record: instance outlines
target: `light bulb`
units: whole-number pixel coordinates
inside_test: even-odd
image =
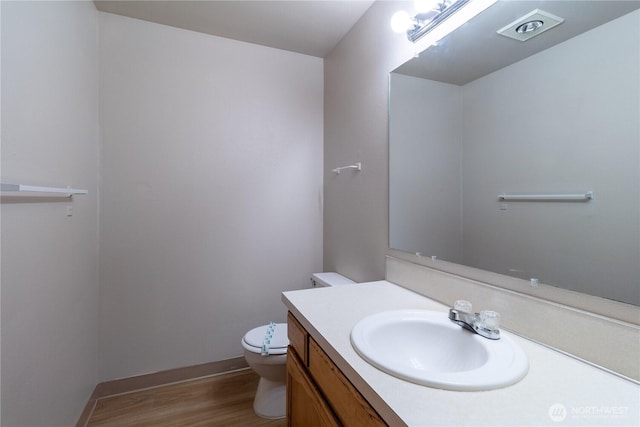
[[[415,0],[414,3],[414,7],[418,13],[425,13],[434,9],[439,2],[440,4],[440,0]]]
[[[391,27],[393,31],[397,33],[401,33],[406,31],[411,28],[412,20],[408,12],[402,10],[397,12],[392,16],[391,21]]]

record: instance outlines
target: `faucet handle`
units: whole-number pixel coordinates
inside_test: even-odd
[[[500,313],[490,310],[484,310],[480,312],[480,318],[481,326],[486,329],[493,331],[498,330],[500,323],[501,318]]]
[[[472,313],[472,306],[471,302],[464,300],[456,300],[454,303],[454,309],[460,312],[471,313]]]

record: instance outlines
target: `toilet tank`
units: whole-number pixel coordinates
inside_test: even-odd
[[[325,287],[347,285],[351,284],[355,284],[355,282],[348,278],[342,275],[335,272],[325,272],[321,273],[313,273],[311,279],[312,287]]]

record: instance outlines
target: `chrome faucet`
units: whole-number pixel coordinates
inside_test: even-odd
[[[500,319],[500,314],[494,311],[487,310],[476,313],[471,313],[471,303],[463,300],[459,300],[455,302],[454,307],[449,310],[449,319],[462,327],[486,338],[494,340],[500,339],[500,332],[498,328]]]

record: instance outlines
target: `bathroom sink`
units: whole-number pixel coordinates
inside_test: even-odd
[[[421,310],[398,310],[378,313],[367,317],[358,322],[352,330],[351,341],[354,348],[364,360],[381,370],[398,378],[418,384],[443,389],[461,391],[472,391],[491,390],[514,384],[523,378],[528,372],[528,362],[525,354],[520,347],[506,335],[497,340],[488,339],[467,330],[449,320],[447,313]]]

